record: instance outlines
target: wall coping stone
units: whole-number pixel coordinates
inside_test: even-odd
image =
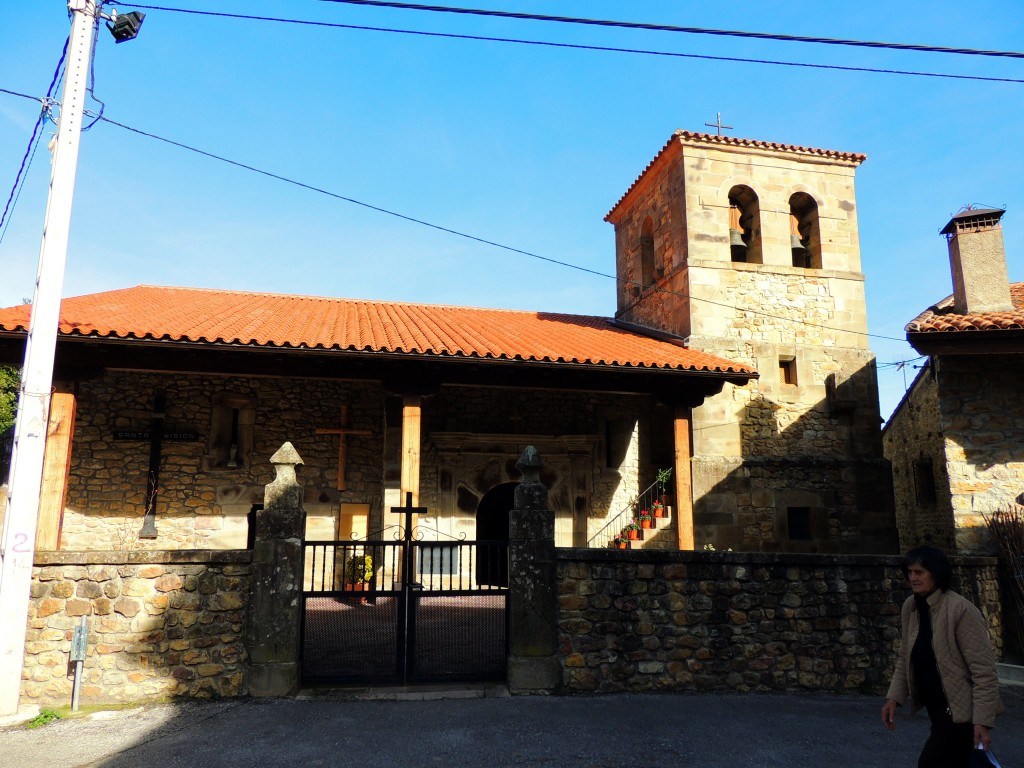
[[[37,551],[34,556],[34,566],[57,565],[114,565],[147,564],[228,564],[251,563],[253,553],[249,550],[161,550],[127,551]]]
[[[826,554],[796,553],[729,552],[684,551],[648,549],[644,550],[597,549],[581,548],[556,548],[556,558],[561,561],[605,561],[609,562],[666,563],[736,564],[753,565],[790,565],[810,567],[857,566],[875,565],[899,568],[903,555]],[[997,557],[987,556],[953,556],[949,558],[954,565],[969,567],[996,566],[999,561]]]

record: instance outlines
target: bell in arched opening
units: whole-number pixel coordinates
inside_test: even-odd
[[[811,265],[811,253],[807,246],[807,243],[801,235],[799,228],[799,222],[796,216],[791,213],[790,216],[792,263],[794,267],[809,268]]]
[[[734,204],[730,206],[729,217],[729,237],[731,257],[731,261],[736,262],[746,262],[747,258],[749,233],[745,232],[741,222],[742,212],[738,205]]]

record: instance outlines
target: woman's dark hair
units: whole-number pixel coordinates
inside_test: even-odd
[[[909,551],[902,560],[901,569],[906,578],[910,566],[918,564],[932,574],[938,589],[945,591],[950,589],[953,576],[952,566],[945,554],[940,550],[934,547],[925,545],[917,547]]]

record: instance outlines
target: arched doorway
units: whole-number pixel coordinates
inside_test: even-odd
[[[479,502],[476,515],[476,538],[479,543],[477,548],[476,581],[480,584],[503,587],[508,587],[508,544],[510,512],[514,506],[514,492],[518,482],[508,482],[496,486],[489,490]]]

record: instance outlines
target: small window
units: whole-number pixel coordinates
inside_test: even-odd
[[[913,462],[913,475],[917,502],[919,506],[933,506],[936,502],[936,491],[935,487],[932,461],[930,457],[921,456]]]
[[[652,218],[648,216],[644,221],[641,229],[640,246],[641,286],[643,290],[649,289],[662,275],[663,271],[657,263],[655,247],[654,226]]]
[[[255,417],[255,399],[246,396],[225,394],[216,398],[213,405],[211,430],[207,452],[204,458],[204,465],[207,470],[228,470],[247,469],[251,464]]]
[[[808,507],[788,507],[787,513],[788,538],[791,540],[800,540],[804,541],[812,539],[811,526],[811,509]]]
[[[797,377],[797,366],[795,357],[780,357],[779,362],[779,378],[780,384],[792,386],[796,386],[798,382]]]

